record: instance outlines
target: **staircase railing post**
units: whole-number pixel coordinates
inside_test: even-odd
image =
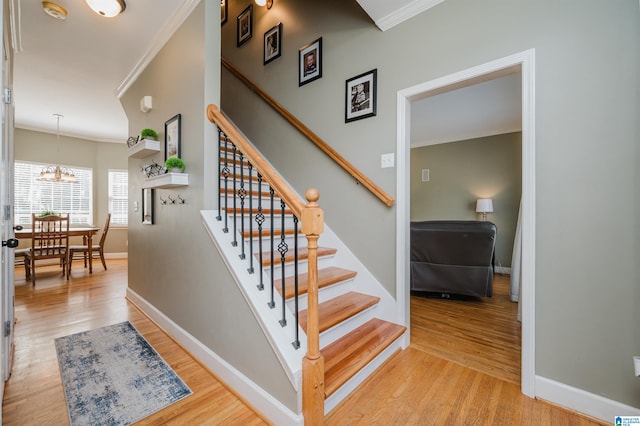
[[[320,194],[314,189],[308,189],[304,195],[308,202],[302,212],[301,229],[306,236],[308,243],[308,291],[307,296],[308,308],[307,331],[307,352],[303,361],[302,379],[303,383],[302,406],[305,425],[322,425],[324,420],[324,402],[325,398],[324,379],[324,359],[320,351],[319,342],[318,288],[318,265],[317,254],[319,237],[323,230],[323,211],[317,203]]]

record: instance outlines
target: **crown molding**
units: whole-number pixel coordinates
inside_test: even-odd
[[[114,92],[119,100],[124,95],[128,89],[137,79],[157,54],[171,38],[178,29],[190,15],[201,0],[184,0],[176,11],[167,22],[165,26],[159,30],[145,53],[137,63],[129,74]]]
[[[386,16],[376,20],[375,23],[381,31],[385,31],[429,9],[444,1],[445,0],[415,0],[409,4],[398,9]]]

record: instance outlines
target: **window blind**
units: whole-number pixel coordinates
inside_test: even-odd
[[[128,204],[128,170],[108,170],[108,183],[109,211],[111,214],[111,224],[118,226],[128,226],[128,212],[127,208]]]
[[[52,211],[59,214],[70,214],[70,223],[87,224],[93,224],[93,214],[92,210],[93,202],[92,195],[93,181],[93,170],[89,168],[62,166],[72,169],[77,178],[77,183],[47,182],[36,180],[43,167],[49,166],[49,164],[15,161],[14,166],[14,220],[16,224],[31,225],[33,213],[39,214],[45,211]]]

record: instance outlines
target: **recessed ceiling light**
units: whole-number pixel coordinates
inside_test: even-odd
[[[65,8],[56,3],[49,1],[43,1],[42,4],[44,12],[48,15],[56,19],[65,20],[67,16],[67,12]]]

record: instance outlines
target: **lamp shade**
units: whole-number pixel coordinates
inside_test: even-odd
[[[98,14],[105,17],[114,17],[124,11],[126,7],[124,0],[85,0],[91,9]]]
[[[486,213],[493,212],[493,206],[492,199],[478,199],[476,205],[476,212],[481,213]]]

